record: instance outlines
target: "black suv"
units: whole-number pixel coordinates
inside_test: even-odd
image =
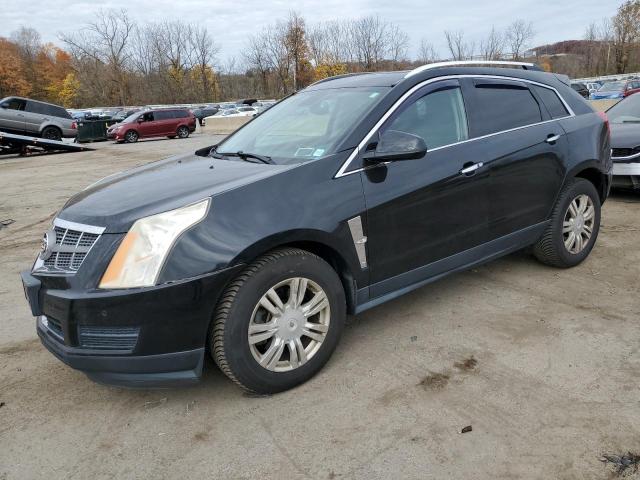
[[[506,63],[507,68],[435,63],[407,72],[344,75],[320,81],[276,104],[217,145],[187,155],[170,158],[106,178],[68,200],[45,235],[42,250],[31,271],[21,274],[42,343],[64,362],[100,382],[122,385],[156,386],[198,380],[207,351],[230,379],[249,391],[264,393],[282,391],[307,380],[325,364],[338,342],[347,314],[356,314],[446,275],[530,246],[539,260],[557,267],[572,267],[585,259],[593,247],[599,230],[601,206],[609,194],[611,165],[608,125],[571,87],[566,78],[540,71],[534,65]]]

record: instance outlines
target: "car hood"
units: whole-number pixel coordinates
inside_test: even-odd
[[[610,123],[611,139],[611,148],[630,148],[632,149],[640,145],[640,123],[632,123],[622,124]]]
[[[65,220],[86,224],[105,227],[105,233],[125,233],[136,219],[181,207],[205,198],[217,195],[295,167],[297,165],[275,165],[259,164],[242,161],[216,159],[189,154],[169,158],[106,177],[71,198],[59,213],[58,217]]]

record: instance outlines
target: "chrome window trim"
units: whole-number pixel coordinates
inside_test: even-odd
[[[566,116],[500,131],[478,137],[471,138],[458,142],[434,148],[427,151],[435,151],[465,143],[479,140],[494,136],[556,121],[566,118],[575,117],[574,111],[556,88],[539,82],[521,78],[497,75],[467,74],[463,75],[451,75],[433,78],[424,81],[416,85],[403,94],[385,113],[358,145],[343,164],[333,178],[338,178],[365,170],[365,168],[361,168],[347,172],[346,171],[351,163],[366,146],[370,139],[381,127],[387,120],[411,95],[423,87],[430,84],[446,80],[466,78],[475,78],[488,79],[507,80],[527,83],[549,89],[555,92],[569,113]]]
[[[82,232],[100,235],[105,231],[105,227],[100,227],[84,224],[74,222],[65,220],[59,218],[55,218],[52,225],[67,229],[80,231]]]
[[[640,157],[640,152],[632,155],[620,157],[615,157],[611,156],[612,160],[621,161],[631,160],[636,158]]]

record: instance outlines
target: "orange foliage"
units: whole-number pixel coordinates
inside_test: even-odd
[[[10,95],[16,95],[27,96],[31,91],[31,87],[25,78],[24,68],[16,45],[6,39],[0,37],[0,97],[4,97]]]

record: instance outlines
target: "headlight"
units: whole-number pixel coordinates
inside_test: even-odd
[[[206,216],[210,201],[206,199],[197,203],[181,208],[137,220],[126,235],[112,259],[100,282],[99,288],[110,289],[142,287],[155,285],[161,269],[168,254],[177,238],[185,231],[199,222]]]

